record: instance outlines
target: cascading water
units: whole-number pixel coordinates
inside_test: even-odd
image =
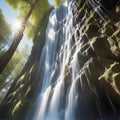
[[[62,117],[62,112],[61,110],[61,115],[59,110],[61,103],[62,102],[63,102],[62,98],[64,94],[64,81],[58,76],[61,71],[60,69],[56,75],[56,69],[57,65],[56,61],[56,57],[58,53],[61,46],[65,40],[66,28],[66,24],[65,24],[67,12],[67,3],[63,4],[65,5],[62,5],[58,8],[54,9],[51,13],[49,20],[48,26],[46,32],[46,42],[44,47],[42,53],[40,60],[40,66],[38,66],[42,69],[42,73],[41,77],[42,83],[39,96],[37,102],[38,106],[37,104],[36,112],[33,119],[38,120],[59,120],[60,117]],[[62,90],[63,92],[60,91]]]
[[[36,103],[37,105],[34,116],[32,119],[39,120],[52,120],[69,119],[73,120],[75,114],[71,113],[75,110],[74,104],[70,102],[74,102],[74,92],[76,95],[75,86],[76,82],[74,82],[75,77],[76,79],[77,72],[79,68],[77,70],[76,68],[78,64],[75,58],[76,56],[77,58],[77,53],[74,57],[72,63],[69,63],[72,52],[71,47],[72,46],[70,40],[72,36],[73,30],[74,32],[73,25],[73,19],[69,19],[73,17],[71,12],[67,12],[71,10],[70,9],[67,5],[69,4],[66,2],[58,8],[54,9],[50,14],[48,26],[46,32],[46,42],[41,55],[40,61],[39,68],[42,69],[41,74],[42,85],[40,85],[41,89],[40,88],[40,93]],[[66,96],[65,93],[65,78],[69,64],[73,65],[72,66],[73,71],[72,72],[72,76],[71,87],[69,88],[70,94]],[[71,118],[67,115],[71,114],[72,118]],[[72,101],[69,99],[73,99]],[[68,102],[68,104],[64,104]],[[64,53],[61,52],[65,51],[64,52]],[[66,110],[66,115],[65,113]]]
[[[108,108],[113,110],[114,115],[116,112],[109,95],[105,98],[100,93],[102,91],[96,88],[101,88],[98,81],[98,76],[94,75],[90,72],[98,67],[91,62],[95,61],[99,61],[95,54],[93,53],[92,42],[90,41],[92,37],[98,36],[102,34],[103,36],[103,31],[101,32],[100,24],[105,21],[106,17],[97,0],[81,1],[81,5],[77,4],[76,0],[72,0],[65,3],[58,8],[54,9],[50,14],[48,26],[46,32],[46,42],[42,51],[39,65],[40,75],[40,86],[39,95],[36,101],[36,106],[34,109],[35,113],[31,120],[90,120],[99,119],[108,115],[104,114],[105,110],[103,109],[106,108],[101,106],[105,104],[101,99],[104,99],[109,102],[107,105]],[[89,29],[93,24],[97,32],[93,33]],[[77,11],[77,7],[81,7],[81,10]],[[83,45],[86,41],[87,44]],[[90,24],[90,27],[86,26]],[[99,19],[101,20],[99,24]],[[96,16],[93,18],[91,17]]]

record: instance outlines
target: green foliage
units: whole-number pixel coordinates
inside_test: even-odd
[[[37,27],[39,22],[45,13],[48,9],[50,5],[49,6],[48,0],[38,0],[36,5],[35,6],[35,7],[28,21],[27,26],[25,30],[25,33],[28,38],[29,39],[34,37],[34,31]],[[34,1],[35,0],[6,0],[7,2],[13,9],[18,10],[19,10],[19,14],[18,18],[22,21],[30,9],[32,4]]]
[[[18,49],[14,54],[12,58],[8,64],[7,66],[2,73],[1,75],[0,73],[0,98],[3,98],[8,89],[11,85],[11,84],[17,75],[21,72],[22,68],[23,68],[28,56],[28,52],[25,52],[28,50],[28,46],[25,46],[22,50],[18,51]]]
[[[54,6],[56,6],[56,7],[65,2],[67,0],[54,0]]]
[[[3,16],[1,9],[0,12],[0,48],[1,50],[3,46],[8,42],[9,38],[9,37],[11,33],[10,25],[6,22],[4,15]]]
[[[25,4],[27,1],[25,3],[25,0],[6,0],[6,1],[12,8],[16,10],[17,9],[21,7],[21,4],[27,5]]]

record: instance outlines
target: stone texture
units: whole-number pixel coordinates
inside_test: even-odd
[[[79,108],[76,114],[76,118],[83,120],[94,120],[102,118],[106,118],[109,116],[113,117],[120,116],[120,19],[119,21],[120,15],[120,1],[114,6],[110,3],[110,9],[105,4],[101,2],[109,11],[100,6],[98,2],[100,0],[70,0],[73,2],[69,6],[72,12],[73,18],[73,25],[75,29],[70,40],[71,50],[71,54],[69,58],[69,63],[65,67],[64,71],[65,91],[66,95],[68,87],[71,83],[72,65],[73,60],[73,56],[77,53],[77,57],[78,65],[75,69],[79,69],[77,74],[76,81],[76,88],[78,92],[77,103]],[[21,110],[23,101],[21,103],[21,97],[22,95],[22,100],[26,100],[25,103],[32,97],[38,82],[35,80],[37,82],[32,86],[34,86],[31,91],[31,86],[34,82],[32,80],[39,78],[38,74],[35,78],[34,74],[38,69],[39,71],[38,67],[33,67],[26,76],[25,75],[21,82],[21,76],[18,80],[11,92],[6,97],[5,103],[12,103],[12,110],[11,114],[18,120],[18,117],[22,114],[17,111]],[[60,49],[56,57],[55,76],[59,74],[60,67],[60,63],[63,58],[64,47],[66,47],[66,44],[63,44]],[[22,83],[26,85],[27,89],[23,89]],[[21,95],[21,89],[27,94]],[[54,84],[53,87],[54,88],[56,84]],[[17,110],[18,106],[20,109]],[[112,0],[109,2],[114,2]],[[94,6],[91,6],[91,2],[92,4]],[[37,66],[37,63],[34,64]]]

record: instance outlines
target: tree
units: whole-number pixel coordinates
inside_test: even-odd
[[[54,4],[56,7],[65,2],[67,0],[54,0]]]
[[[32,38],[33,40],[34,36],[34,31],[37,27],[39,23],[39,22],[44,15],[46,11],[47,11],[50,6],[48,2],[48,0],[37,0],[37,3],[34,8],[27,22],[26,26],[25,33],[28,38]],[[6,0],[9,5],[15,10],[19,10],[19,14],[18,19],[22,20],[26,15],[26,13],[28,13],[32,5],[35,0],[11,0],[13,1],[9,0]]]
[[[34,43],[32,49],[31,54],[27,60],[27,62],[24,66],[23,70],[19,73],[19,76],[17,73],[17,77],[14,80],[12,84],[3,101],[0,106],[0,118],[7,119],[9,115],[10,120],[11,119],[15,119],[17,120],[19,118],[21,120],[25,117],[29,108],[31,104],[31,100],[29,100],[33,92],[36,88],[35,88],[38,83],[38,81],[36,77],[40,76],[39,75],[37,72],[38,68],[39,68],[38,64],[39,60],[39,58],[41,54],[45,41],[46,30],[49,16],[50,13],[53,8],[49,8],[44,15],[44,18],[43,16],[40,22],[39,20],[39,24],[36,30],[35,31]],[[23,106],[22,111],[20,107],[20,117],[18,112],[16,115],[16,110],[18,110],[17,108],[14,112],[13,114],[13,111],[11,111],[14,107],[19,102],[19,98],[25,102],[22,102]],[[11,96],[15,89],[16,93],[15,95],[14,93],[14,97],[12,96]],[[21,86],[21,85],[23,86],[19,89],[19,85]],[[19,92],[17,91],[16,90],[16,89],[21,90]],[[18,85],[18,81],[21,83],[19,84]],[[35,96],[31,98],[34,99]],[[13,118],[16,116],[18,118]],[[14,102],[14,98],[16,99]],[[34,77],[34,81],[33,79]],[[23,51],[24,53],[24,50]]]
[[[1,9],[0,10],[0,49],[4,48],[4,45],[8,42],[10,34],[11,34],[11,30],[9,25],[6,21]]]
[[[9,63],[4,70],[0,76],[0,99],[1,101],[11,85],[13,81],[20,72],[24,66],[25,62],[26,64],[26,59],[24,58],[28,58],[28,54],[29,50],[28,52],[24,52],[28,50],[28,46],[27,45],[25,46],[20,50],[16,50],[16,51],[11,59]]]
[[[23,31],[24,33],[25,28],[30,17],[32,17],[31,15],[32,13],[36,14],[32,11],[34,11],[36,5],[37,7],[38,3],[41,3],[39,2],[43,0],[28,0],[26,1],[22,0],[24,1],[19,0],[16,0],[12,1],[12,3],[15,3],[11,5],[13,5],[17,6],[19,9],[20,5],[24,5],[22,4],[27,2],[31,3],[29,5],[29,10],[26,15],[22,21],[21,26],[22,26],[20,30],[18,32],[13,41],[13,42],[10,47],[6,52],[6,53],[1,56],[0,59],[0,73],[2,73],[2,72],[10,60],[14,53],[21,40],[23,36]],[[10,5],[11,4],[11,0],[7,0],[9,3],[10,1]],[[36,20],[37,18],[39,16],[36,16]],[[19,13],[22,14],[22,12]]]

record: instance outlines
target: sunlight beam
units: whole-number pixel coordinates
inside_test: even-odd
[[[15,32],[21,29],[22,27],[21,21],[17,19],[15,19],[11,26],[13,31],[15,31]]]

